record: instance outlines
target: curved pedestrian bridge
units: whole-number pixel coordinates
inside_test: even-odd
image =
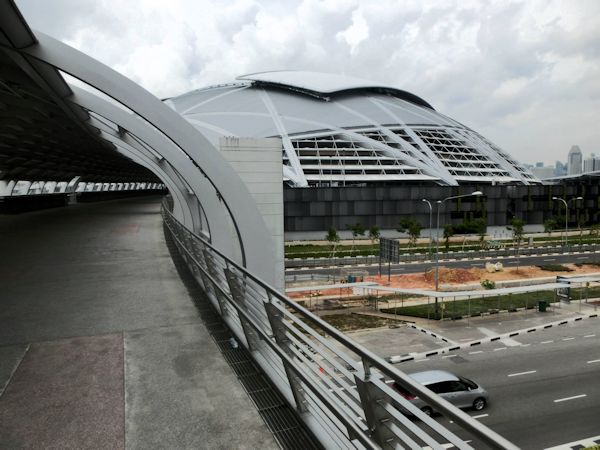
[[[277,448],[275,441],[231,368],[223,358],[200,317],[194,296],[182,282],[167,247],[160,212],[160,197],[147,197],[73,206],[18,215],[0,215],[0,246],[2,257],[0,274],[0,448]]]

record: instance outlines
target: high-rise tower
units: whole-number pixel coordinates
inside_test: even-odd
[[[578,145],[573,145],[570,150],[568,154],[568,175],[576,175],[582,173],[582,153]]]

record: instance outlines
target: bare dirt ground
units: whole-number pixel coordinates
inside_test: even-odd
[[[467,284],[477,284],[486,279],[493,281],[515,280],[535,278],[552,277],[559,275],[580,275],[600,272],[600,267],[585,265],[579,267],[572,264],[564,264],[573,271],[553,272],[555,271],[545,271],[536,266],[523,266],[518,269],[514,268],[506,268],[501,271],[493,273],[488,273],[485,269],[479,268],[474,268],[468,269],[440,267],[439,272],[440,280],[440,284],[456,285]],[[435,287],[434,273],[432,269],[430,271],[423,273],[392,275],[389,284],[387,275],[365,277],[365,281],[373,281],[383,285],[401,288],[431,289]]]
[[[439,267],[440,285],[449,285],[454,286],[479,284],[486,279],[491,281],[522,280],[534,278],[554,277],[558,275],[581,275],[600,272],[600,267],[588,265],[577,266],[573,264],[564,264],[572,271],[545,271],[536,266],[523,266],[519,268],[506,268],[500,272],[490,273],[482,268],[472,268],[468,269]],[[367,276],[363,278],[365,282],[371,281],[386,286],[409,289],[435,289],[434,271],[432,269],[423,273],[392,275],[389,282],[387,275],[377,276]],[[307,291],[287,293],[291,299],[304,299],[316,297],[349,297],[353,295],[353,288],[341,288],[314,290],[307,286]]]

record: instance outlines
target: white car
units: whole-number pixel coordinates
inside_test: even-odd
[[[486,390],[471,380],[442,370],[432,370],[407,374],[412,378],[455,406],[461,408],[472,408],[478,412],[485,408],[489,400]],[[428,415],[431,415],[434,411],[431,407],[418,397],[412,394],[394,382],[392,385],[396,391]]]

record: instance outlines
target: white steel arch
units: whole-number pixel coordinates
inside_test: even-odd
[[[272,267],[275,251],[272,239],[254,201],[243,182],[214,146],[178,114],[158,99],[130,80],[90,57],[40,32],[35,32],[38,42],[20,49],[20,53],[32,64],[47,64],[72,76],[93,87],[131,110],[179,149],[179,154],[170,153],[164,158],[182,174],[195,195],[203,204],[207,213],[206,219],[212,231],[211,236],[217,247],[232,238],[222,224],[223,212],[228,212],[237,234],[242,263],[268,283],[277,284]],[[145,131],[140,136],[147,142],[150,133]],[[222,250],[235,258],[231,247]],[[163,148],[153,147],[154,151],[162,155]],[[214,198],[208,192],[208,186],[212,186]]]

